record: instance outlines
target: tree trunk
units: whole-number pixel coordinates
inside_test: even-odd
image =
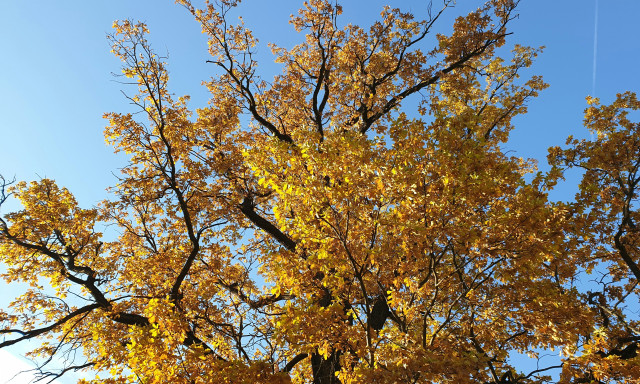
[[[312,354],[311,361],[313,376],[313,384],[340,384],[340,380],[336,377],[335,372],[340,370],[340,359],[341,351],[332,351],[328,358],[324,359],[320,354],[316,353]]]

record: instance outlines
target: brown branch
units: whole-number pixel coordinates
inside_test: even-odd
[[[309,356],[307,353],[301,353],[296,356],[287,363],[284,368],[283,371],[288,373],[289,372],[295,367],[295,365]]]
[[[255,202],[251,196],[245,196],[242,203],[238,206],[240,210],[254,225],[263,230],[282,245],[289,251],[295,251],[296,246],[296,242],[277,228],[276,226],[258,214],[255,210]]]
[[[625,200],[623,208],[623,215],[622,220],[614,237],[614,244],[620,256],[635,276],[636,280],[640,281],[640,268],[638,265],[629,254],[625,246],[622,242],[622,237],[624,233],[624,227],[627,226],[633,230],[635,225],[632,222],[630,209],[632,200],[635,194],[635,189],[638,179],[633,182],[630,182],[628,189],[621,185],[621,188],[625,194]]]
[[[16,339],[5,341],[0,343],[0,348],[12,345],[22,341],[32,339],[50,331],[64,324],[77,316],[90,312],[101,307],[99,304],[95,303],[79,308],[63,317],[54,323],[42,328],[39,328],[27,331],[12,329],[8,329],[0,330],[0,334],[20,333],[24,336]]]
[[[80,365],[73,365],[66,367],[62,369],[58,373],[50,372],[44,372],[40,369],[43,367],[38,368],[39,372],[35,374],[36,378],[35,377],[35,382],[39,382],[48,378],[51,379],[45,383],[49,384],[60,378],[65,374],[70,371],[77,371],[94,366],[97,363],[93,362],[88,362]]]
[[[464,66],[469,61],[485,52],[487,48],[494,44],[500,39],[511,33],[503,33],[492,39],[487,40],[482,46],[478,47],[430,78],[404,90],[387,101],[385,105],[376,113],[369,117],[363,116],[363,124],[360,128],[360,133],[366,133],[373,124],[385,114],[389,112],[394,108],[405,98],[429,86],[434,84],[444,75]],[[354,125],[361,117],[357,116],[352,119],[347,125]]]
[[[228,284],[218,281],[217,284],[223,287],[253,309],[258,309],[268,305],[273,304],[279,301],[292,299],[296,296],[288,294],[277,294],[266,295],[259,298],[255,300],[252,299],[243,292],[242,291],[237,283]]]

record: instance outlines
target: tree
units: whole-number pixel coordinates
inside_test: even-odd
[[[7,267],[4,280],[28,282],[32,288],[13,302],[11,312],[0,311],[0,348],[39,337],[45,340],[32,354],[43,358],[42,375],[56,377],[71,370],[92,369],[110,374],[93,382],[261,383],[294,382],[333,383],[542,383],[559,371],[559,382],[636,382],[640,377],[637,353],[640,331],[633,305],[638,299],[637,191],[640,150],[639,124],[628,121],[627,111],[640,109],[634,94],[623,94],[609,107],[591,99],[585,122],[598,136],[592,141],[569,140],[567,149],[551,148],[551,172],[536,172],[534,163],[502,153],[515,116],[526,112],[527,101],[546,86],[538,76],[521,82],[519,72],[530,66],[538,50],[515,45],[510,61],[500,57],[518,1],[491,0],[466,16],[457,17],[450,35],[432,33],[433,26],[454,3],[445,0],[441,10],[428,9],[425,20],[389,7],[368,30],[354,25],[339,27],[340,5],[329,1],[309,0],[291,22],[307,39],[292,49],[271,47],[283,71],[269,83],[259,77],[255,57],[256,38],[242,24],[230,25],[229,16],[239,1],[219,0],[199,7],[186,0],[178,0],[202,26],[217,73],[207,84],[212,96],[210,106],[190,111],[187,96],[177,98],[169,91],[166,64],[148,45],[146,25],[129,21],[114,23],[113,51],[123,62],[123,74],[137,84],[137,93],[128,99],[140,109],[138,114],[107,113],[106,141],[130,157],[110,199],[91,209],[80,208],[69,191],[48,179],[15,185],[2,178],[0,204],[14,194],[24,208],[0,218],[0,259]],[[569,166],[586,170],[576,202],[551,202],[546,196]],[[534,358],[555,347],[563,352],[556,362],[533,369],[518,368],[522,353]],[[579,281],[587,273],[603,276],[595,288]],[[59,372],[46,372],[47,364],[61,356],[65,363]]]

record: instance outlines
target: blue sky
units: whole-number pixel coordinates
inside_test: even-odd
[[[199,83],[213,72],[212,65],[204,63],[207,58],[204,39],[189,14],[169,0],[69,1],[60,2],[38,1],[29,2],[5,1],[0,6],[0,49],[5,60],[0,60],[0,138],[0,173],[20,179],[52,178],[72,189],[82,204],[91,205],[104,197],[104,189],[115,181],[112,174],[123,162],[104,143],[102,132],[105,122],[101,117],[104,112],[128,110],[120,90],[127,89],[110,74],[119,70],[119,62],[110,54],[106,36],[114,19],[132,18],[148,22],[156,51],[168,52],[173,91],[177,94],[191,94],[194,108],[207,102],[207,93]],[[529,73],[542,75],[551,86],[537,99],[530,103],[530,113],[518,119],[513,141],[508,147],[523,156],[544,159],[547,146],[562,144],[569,133],[580,134],[585,95],[592,93],[595,5],[597,0],[522,0],[519,19],[513,22],[510,43],[547,47]],[[616,92],[637,89],[640,84],[640,71],[636,70],[640,52],[637,32],[633,27],[640,12],[640,3],[636,0],[600,0],[597,66],[595,94],[605,101],[613,99]],[[247,25],[253,26],[262,43],[277,41],[286,45],[295,35],[286,21],[299,2],[290,0],[275,2],[247,0],[242,9]],[[368,21],[375,17],[385,1],[352,0],[345,4],[344,21]],[[409,0],[393,3],[419,13],[425,1]],[[460,0],[457,7],[461,9],[477,2],[473,0]],[[438,30],[446,32],[452,23],[445,21]]]
[[[114,174],[124,161],[103,143],[102,131],[106,123],[101,117],[104,112],[129,110],[121,91],[127,89],[110,74],[119,71],[119,62],[111,55],[105,38],[114,20],[128,18],[145,21],[151,30],[151,40],[158,53],[168,53],[172,92],[192,95],[192,107],[206,104],[207,93],[199,83],[212,74],[213,67],[206,63],[206,44],[198,26],[186,11],[167,0],[53,1],[0,1],[0,174],[22,180],[31,180],[46,177],[55,179],[75,193],[81,205],[90,206],[105,197],[105,188],[115,183]],[[635,26],[640,12],[639,0],[521,0],[519,18],[512,23],[513,34],[508,43],[547,47],[529,73],[542,75],[550,87],[531,103],[528,114],[517,119],[513,139],[506,147],[521,156],[538,158],[544,166],[547,146],[564,144],[566,135],[587,136],[581,123],[586,96],[593,93],[605,102],[610,102],[618,91],[640,91],[640,38]],[[247,25],[253,27],[262,44],[263,58],[270,59],[265,44],[271,40],[288,47],[298,39],[286,21],[301,2],[290,0],[268,1],[247,0],[240,10]],[[341,22],[370,23],[385,3],[411,10],[419,16],[427,1],[383,1],[343,0],[345,12]],[[557,198],[570,199],[577,180],[569,177],[566,185],[558,188]],[[598,5],[597,68],[594,87],[594,38],[597,1]],[[474,0],[458,0],[459,11],[479,3]],[[0,305],[5,304],[9,289],[0,285]],[[452,27],[449,19],[442,22],[437,30],[445,33]],[[0,384],[6,381],[4,370],[0,366]],[[271,70],[265,59],[263,67]]]

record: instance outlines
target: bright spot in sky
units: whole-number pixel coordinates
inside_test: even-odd
[[[34,375],[29,370],[33,369],[33,365],[21,358],[13,355],[6,350],[0,349],[0,384],[24,384],[33,383]],[[53,384],[60,384],[60,381],[54,381]]]

